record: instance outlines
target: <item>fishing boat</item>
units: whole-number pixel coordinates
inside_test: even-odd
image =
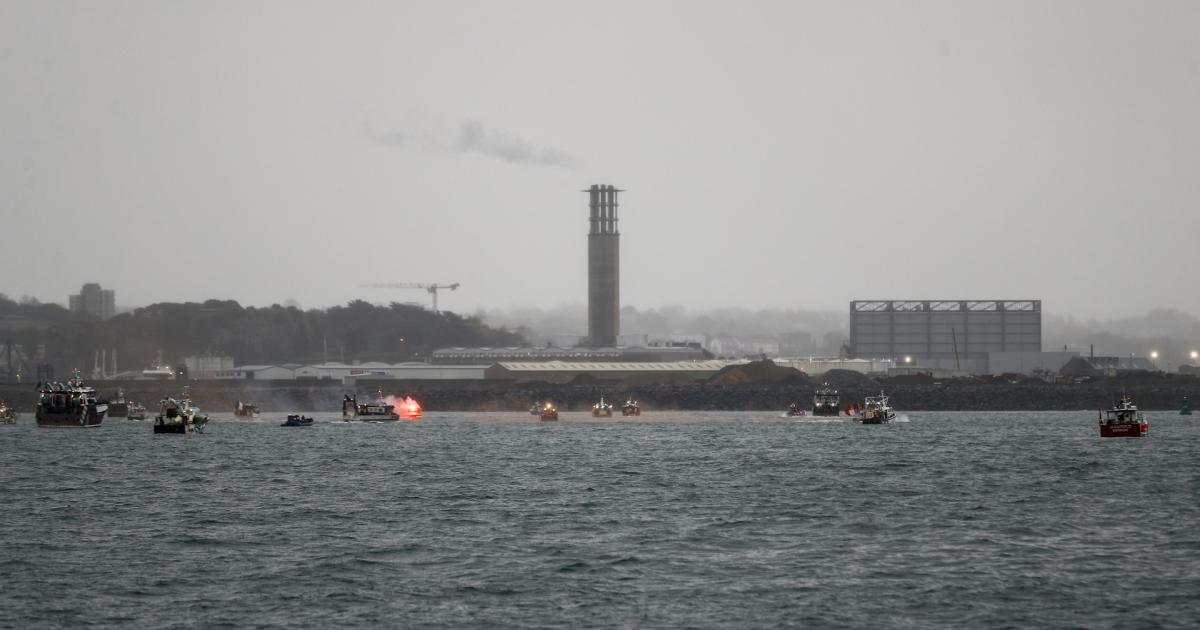
[[[284,427],[307,426],[311,426],[314,422],[313,418],[300,415],[288,415],[286,421],[280,425]]]
[[[814,402],[812,411],[812,415],[817,416],[839,416],[841,412],[840,407],[840,397],[836,389],[831,389],[826,382],[822,388],[814,394]]]
[[[855,420],[863,424],[884,424],[892,422],[896,417],[895,412],[889,403],[888,397],[881,392],[878,396],[869,396],[865,398],[862,408],[858,410],[854,417]]]
[[[381,388],[377,392],[375,401],[367,403],[358,403],[357,394],[344,396],[342,407],[343,420],[380,421],[392,421],[399,420],[400,416],[396,411],[393,403],[387,401],[384,397]]]
[[[146,418],[147,410],[145,406],[139,403],[130,403],[127,418],[130,420],[145,420]]]
[[[798,407],[798,405],[794,402],[789,404],[785,414],[788,417],[804,417],[808,414],[806,410]]]
[[[1180,415],[1192,415],[1189,402],[1188,397],[1184,397],[1182,405],[1180,412]]]
[[[613,412],[612,405],[606,402],[602,395],[600,399],[601,400],[593,405],[592,412],[593,417],[611,417]]]
[[[627,400],[622,407],[622,416],[640,416],[641,410],[638,401],[630,399]]]
[[[1129,394],[1123,394],[1120,400],[1109,410],[1099,412],[1100,437],[1141,437],[1148,434],[1148,423],[1144,415],[1133,402]]]
[[[108,403],[108,418],[124,418],[128,416],[129,404],[122,388],[118,388],[116,394]]]
[[[4,401],[0,399],[0,424],[15,424],[16,420],[16,412],[12,408],[8,407]]]
[[[77,369],[73,377],[66,384],[55,382],[39,384],[35,415],[38,426],[53,427],[93,427],[100,426],[108,410],[107,402],[98,398],[95,390],[84,385]]]
[[[187,434],[197,432],[204,432],[207,426],[208,419],[207,415],[201,413],[199,407],[195,406],[190,396],[190,389],[185,386],[183,394],[179,400],[172,398],[167,398],[160,401],[161,412],[156,418],[153,428],[154,433],[181,434]]]
[[[545,401],[539,404],[538,414],[541,421],[555,421],[559,420],[558,410],[552,401]]]
[[[242,401],[238,401],[233,414],[238,417],[256,417],[259,415],[259,411],[256,405],[252,403],[243,403]]]

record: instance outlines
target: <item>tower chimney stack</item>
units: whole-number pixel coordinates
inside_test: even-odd
[[[619,233],[617,227],[618,193],[623,192],[611,185],[593,185],[583,192],[589,193],[588,275],[588,345],[595,347],[606,347],[615,346],[619,330]]]

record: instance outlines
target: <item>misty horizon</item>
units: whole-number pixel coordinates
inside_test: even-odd
[[[50,2],[7,2],[0,6],[0,73],[9,89],[0,105],[0,186],[9,261],[0,272],[0,292],[59,303],[85,282],[99,281],[125,304],[229,298],[245,304],[337,305],[356,299],[426,303],[422,293],[371,296],[357,288],[363,282],[461,282],[461,290],[440,296],[449,311],[568,304],[586,300],[587,186],[605,182],[621,189],[621,304],[660,307],[838,310],[854,299],[1042,299],[1048,311],[1100,318],[1130,317],[1161,307],[1200,314],[1200,295],[1178,285],[1178,271],[1192,268],[1200,232],[1200,118],[1200,5],[1193,3],[814,3],[708,4],[679,11],[670,3],[609,3],[602,7],[539,2],[381,5],[366,13],[337,6]]]

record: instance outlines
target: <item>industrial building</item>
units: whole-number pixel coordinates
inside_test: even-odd
[[[1042,354],[1041,300],[945,300],[925,301],[860,300],[851,302],[849,352],[852,357],[866,359],[891,359],[899,365],[915,364],[931,368],[977,373],[989,373],[989,353],[1006,353],[1005,362],[1019,362],[1012,353]]]
[[[1148,359],[1138,357],[1084,356],[1076,356],[1064,364],[1059,370],[1060,375],[1068,377],[1093,377],[1091,378],[1118,376],[1132,374],[1145,374],[1158,371],[1157,366]]]
[[[392,379],[397,380],[483,380],[486,365],[434,365],[414,362],[394,364],[371,362],[351,365],[333,362],[313,365],[288,364],[282,365],[247,365],[206,374],[203,378],[218,380],[244,380],[267,381],[292,380],[332,380],[352,385],[357,379],[372,380]]]
[[[557,361],[618,362],[651,362],[701,360],[711,358],[703,349],[695,346],[599,347],[595,348],[577,347],[568,348],[542,347],[467,348],[461,347],[437,349],[432,354],[432,363],[440,365],[473,364],[489,364],[502,362]]]
[[[731,363],[726,361],[709,360],[649,363],[625,362],[502,362],[487,368],[485,374],[486,380],[543,381],[549,383],[566,383],[579,376],[584,375],[603,380],[620,380],[637,376],[663,377],[696,380],[707,379]]]

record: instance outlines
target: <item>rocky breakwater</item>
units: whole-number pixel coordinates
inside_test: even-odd
[[[162,397],[179,397],[186,383],[199,407],[210,413],[231,413],[238,401],[256,403],[262,411],[338,412],[344,394],[371,396],[380,388],[385,394],[415,396],[427,411],[526,411],[534,401],[551,399],[564,411],[588,411],[601,395],[617,406],[628,398],[639,400],[643,410],[678,410],[783,411],[791,401],[803,408],[811,405],[813,393],[825,385],[837,389],[844,405],[884,391],[900,411],[944,410],[949,411],[1093,410],[1110,406],[1123,392],[1130,394],[1143,410],[1178,410],[1185,396],[1200,405],[1200,376],[1151,374],[1135,377],[1052,383],[1016,375],[937,380],[923,375],[886,378],[837,369],[815,377],[765,361],[728,367],[703,382],[677,377],[636,377],[610,382],[583,375],[566,384],[500,381],[394,381],[360,382],[354,389],[333,381],[138,381],[89,383],[105,396],[112,396],[120,386],[130,400],[145,404],[153,413]],[[0,383],[0,398],[23,413],[33,412],[35,389],[31,384]]]

